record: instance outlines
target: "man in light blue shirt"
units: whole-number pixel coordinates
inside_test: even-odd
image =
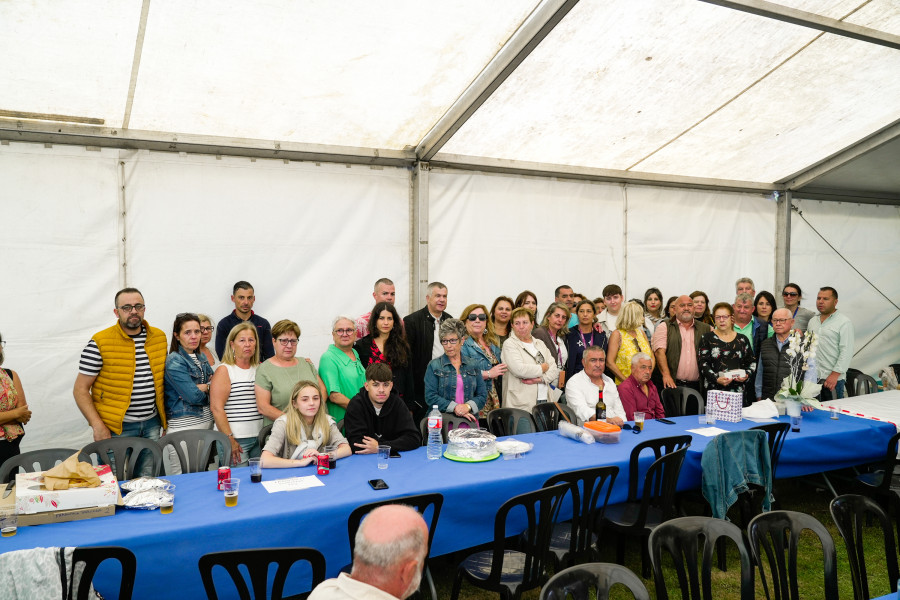
[[[846,373],[850,366],[854,347],[854,329],[851,321],[842,313],[837,312],[838,294],[833,287],[821,287],[815,303],[820,314],[810,319],[807,331],[816,333],[818,337],[817,358],[818,378],[823,387],[820,397],[822,401],[843,398],[846,380]]]

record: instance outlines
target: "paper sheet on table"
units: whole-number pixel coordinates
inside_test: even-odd
[[[704,436],[709,437],[713,437],[720,434],[729,432],[728,431],[717,427],[708,427],[692,429],[686,430],[690,433],[693,433]]]
[[[775,423],[779,421],[773,418],[751,417],[746,417],[745,415],[744,419],[747,420],[758,423]]]
[[[312,487],[325,486],[316,476],[310,475],[311,476],[294,477],[262,482],[263,487],[270,493],[307,489]]]

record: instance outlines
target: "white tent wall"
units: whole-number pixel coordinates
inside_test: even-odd
[[[125,280],[144,291],[148,322],[167,331],[176,312],[205,311],[218,320],[232,309],[229,294],[234,281],[247,278],[255,287],[259,312],[273,322],[284,317],[297,321],[303,329],[299,354],[317,360],[330,342],[330,321],[339,311],[355,317],[371,307],[371,285],[378,277],[390,276],[398,286],[398,311],[403,315],[422,306],[424,298],[407,305],[410,270],[410,173],[407,169],[290,162],[271,160],[15,143],[0,146],[0,213],[4,218],[3,262],[8,292],[3,295],[1,330],[6,340],[6,366],[19,371],[34,415],[22,448],[75,447],[90,440],[90,432],[70,396],[80,351],[93,333],[114,323],[112,296]],[[758,289],[774,288],[775,203],[761,195],[600,183],[437,169],[429,177],[429,279],[444,281],[450,288],[449,312],[456,315],[470,302],[490,303],[496,296],[532,289],[544,310],[563,281],[592,296],[610,282],[624,283],[627,297],[641,296],[647,287],[659,286],[666,296],[703,288],[713,301],[733,299],[733,281],[744,274],[755,279]],[[863,206],[795,200],[806,218],[897,304],[900,288],[895,276],[900,213],[896,207]],[[792,222],[791,278],[805,288],[809,308],[820,285],[834,285],[841,293],[840,305],[857,325],[857,349],[900,312],[875,293],[794,214]],[[854,360],[854,366],[870,373],[900,355],[900,319]],[[120,181],[124,186],[125,214],[120,216]]]
[[[581,292],[599,294],[605,284],[622,280],[623,199],[621,187],[615,185],[476,173],[445,172],[438,170],[430,175],[429,279],[443,281],[449,288],[448,312],[458,316],[469,303],[478,302],[489,306],[498,295],[514,297],[527,288],[537,295],[540,313],[552,301],[555,288],[564,282]]]
[[[113,294],[120,288],[117,163],[124,162],[127,283],[142,290],[147,304],[146,319],[168,335],[176,313],[187,311],[208,312],[216,321],[233,309],[229,299],[234,281],[245,279],[255,285],[258,311],[272,322],[286,317],[299,323],[303,333],[298,353],[317,361],[331,340],[331,321],[340,311],[355,317],[372,307],[371,287],[377,277],[390,276],[404,290],[409,278],[409,182],[407,169],[299,163],[267,160],[111,150],[95,152],[73,147],[14,144],[0,147],[0,176],[4,182],[2,205],[5,226],[3,255],[9,293],[4,294],[2,332],[6,341],[6,366],[19,372],[34,415],[22,448],[77,447],[91,440],[89,431],[70,394],[81,349],[93,333],[114,323]],[[406,296],[398,295],[398,311],[407,314]]]
[[[900,280],[896,263],[900,255],[900,207],[794,199],[793,203],[803,215],[793,214],[791,221],[791,280],[801,286],[804,296],[803,305],[815,312],[815,298],[821,286],[832,286],[839,292],[838,310],[844,311],[853,323],[855,330],[854,358],[850,366],[877,377],[883,367],[900,361]]]
[[[71,395],[80,351],[94,332],[112,323],[112,296],[119,286],[117,241],[119,234],[116,161],[117,151],[86,152],[83,148],[65,147],[46,148],[35,144],[0,145],[0,219],[2,223],[2,257],[4,288],[0,305],[0,329],[6,342],[4,367],[14,369],[21,377],[32,416],[22,447],[26,449],[55,446],[71,448],[87,429]]]
[[[477,173],[463,173],[438,170],[430,174],[430,202],[429,279],[445,282],[449,288],[449,312],[457,316],[469,302],[491,303],[499,294],[514,296],[527,288],[537,294],[540,314],[553,299],[554,289],[563,282],[592,297],[599,296],[607,283],[621,284],[627,298],[641,297],[648,287],[659,287],[666,297],[703,289],[713,302],[734,299],[734,281],[740,276],[752,276],[759,289],[772,289],[774,278],[775,203],[760,195],[654,187],[647,187]]]

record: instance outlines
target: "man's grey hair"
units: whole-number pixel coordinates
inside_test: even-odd
[[[364,518],[355,538],[354,562],[360,562],[371,567],[389,569],[406,559],[412,557],[418,559],[423,555],[427,546],[426,536],[421,527],[414,527],[407,534],[392,540],[388,543],[376,544],[367,539],[365,535],[366,523]]]
[[[333,332],[338,322],[342,320],[347,320],[352,324],[355,330],[355,321],[353,318],[343,315],[339,315],[333,319],[332,324],[332,330]]]
[[[378,285],[382,285],[393,286],[394,282],[388,278],[380,278],[375,282],[373,290],[377,290]]]
[[[639,352],[632,356],[631,363],[632,369],[637,365],[639,361],[643,360],[647,360],[653,362],[649,354],[643,352]]]
[[[427,289],[427,295],[431,295],[435,289],[448,289],[446,285],[438,281],[435,281],[428,284]]]
[[[456,334],[461,342],[467,334],[467,332],[464,324],[460,319],[451,318],[453,319],[448,319],[441,323],[439,330],[439,340],[442,340],[451,335]]]
[[[755,289],[755,285],[752,279],[747,277],[743,277],[738,279],[735,283],[735,287],[737,288],[737,286],[743,283],[749,283],[754,291]]]
[[[605,351],[603,347],[598,345],[592,345],[584,349],[583,353],[583,357],[585,357],[589,354],[597,353],[599,352],[603,352],[605,357]]]
[[[745,293],[741,293],[736,296],[735,300],[735,304],[740,303],[748,303],[753,304],[755,298],[751,294]]]

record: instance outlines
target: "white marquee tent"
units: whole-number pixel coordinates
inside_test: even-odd
[[[92,333],[113,323],[113,293],[127,283],[144,291],[149,322],[168,331],[175,313],[187,310],[225,315],[233,281],[249,279],[256,288],[258,311],[269,319],[292,318],[304,328],[299,353],[317,359],[329,342],[332,316],[369,310],[371,284],[384,275],[397,281],[400,314],[422,306],[425,282],[440,279],[450,288],[450,312],[530,287],[544,308],[563,281],[593,296],[611,281],[622,284],[629,298],[657,285],[667,296],[703,288],[715,300],[733,300],[734,279],[750,275],[759,289],[779,291],[786,280],[802,285],[810,308],[819,286],[833,285],[856,328],[855,367],[872,374],[900,356],[900,4],[892,0],[522,0],[418,2],[71,0],[0,2],[0,205],[4,286],[0,323],[8,366],[20,372],[34,416],[22,447],[73,446],[89,441],[89,431],[70,396],[80,351]]]

